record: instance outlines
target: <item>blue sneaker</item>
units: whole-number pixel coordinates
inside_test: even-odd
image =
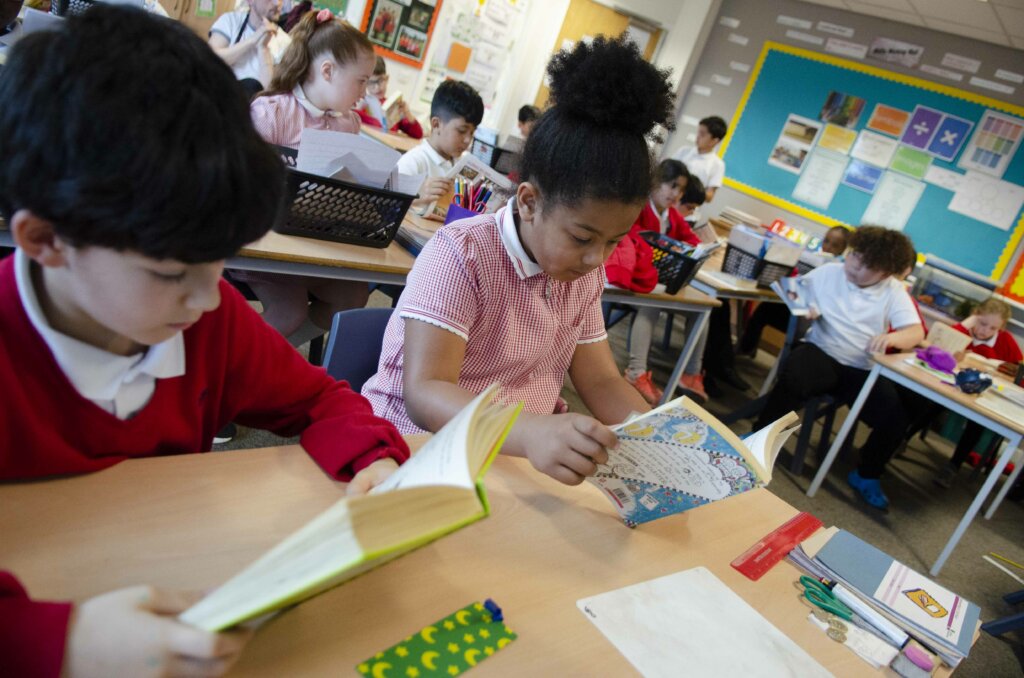
[[[861,498],[873,507],[882,510],[886,510],[890,502],[882,490],[879,479],[870,479],[861,477],[857,470],[853,470],[847,477],[848,484],[857,491]]]

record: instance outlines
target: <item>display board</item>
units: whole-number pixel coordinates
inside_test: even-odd
[[[441,8],[441,0],[371,0],[367,3],[361,29],[375,46],[377,52],[382,55],[416,67],[420,67],[426,54],[432,32]]]
[[[999,278],[1006,269],[1024,230],[1024,109],[990,98],[857,62],[774,42],[765,42],[721,148],[727,167],[726,185],[825,225],[872,223],[905,230],[918,248],[983,275]]]

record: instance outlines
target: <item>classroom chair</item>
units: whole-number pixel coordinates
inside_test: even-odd
[[[1024,612],[1020,612],[982,624],[981,629],[994,636],[1000,636],[1008,632],[1024,629]],[[1024,589],[1004,596],[1004,600],[1010,604],[1017,604],[1024,603]]]
[[[361,308],[338,312],[333,319],[324,365],[329,375],[338,380],[346,380],[354,391],[360,391],[363,385],[377,371],[385,329],[393,311],[391,308]]]

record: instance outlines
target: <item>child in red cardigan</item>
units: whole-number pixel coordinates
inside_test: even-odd
[[[971,343],[967,350],[986,358],[999,360],[1010,363],[1019,363],[1022,359],[1022,353],[1014,338],[1005,328],[1012,314],[1012,310],[1009,305],[995,298],[990,298],[973,309],[971,316],[954,326],[956,330],[971,337]],[[984,429],[980,424],[968,421],[958,443],[953,456],[948,464],[942,468],[934,480],[939,485],[947,488],[951,486],[960,467],[978,443]]]
[[[101,4],[49,31],[29,35],[12,48],[0,80],[0,210],[19,249],[0,264],[0,470],[0,481],[96,471],[128,458],[208,451],[215,432],[231,420],[301,437],[302,445],[326,472],[359,492],[372,488],[408,457],[408,449],[394,426],[374,415],[367,401],[304,360],[221,279],[225,259],[268,231],[282,197],[284,178],[281,160],[258,136],[230,70],[187,27],[134,9]],[[0,574],[0,662],[8,675],[195,673],[214,676],[226,670],[240,651],[244,635],[206,633],[176,621],[185,598],[144,588],[126,589],[85,601],[73,615],[69,605],[32,602],[12,575]],[[54,143],[54,120],[60,120],[59,143]]]
[[[652,261],[653,251],[639,233],[646,231],[658,232],[690,245],[698,245],[700,241],[683,217],[704,202],[704,189],[698,178],[690,175],[685,166],[677,160],[664,160],[658,167],[655,187],[627,237],[622,240],[605,263],[606,278],[611,285],[644,293],[651,292],[657,284],[658,275]],[[653,381],[647,363],[653,329],[659,314],[657,308],[639,307],[632,323],[629,340],[629,363],[624,373],[625,379],[635,387],[649,404],[655,404],[661,399],[662,391]]]
[[[360,118],[362,124],[379,128],[385,128],[387,121],[378,116],[386,113],[381,106],[386,100],[389,77],[386,71],[386,65],[382,57],[377,56],[373,73],[367,84],[367,93],[363,100],[358,103],[355,109]],[[421,125],[411,114],[404,100],[400,100],[397,105],[401,114],[399,120],[390,128],[390,132],[401,132],[414,139],[420,139],[424,136]],[[373,105],[374,100],[378,105]]]

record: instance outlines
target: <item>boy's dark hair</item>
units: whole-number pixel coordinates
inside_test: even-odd
[[[478,127],[482,120],[484,107],[482,99],[477,91],[464,81],[446,80],[438,86],[433,96],[431,106],[431,117],[438,117],[444,124],[457,117],[462,117],[469,123]]]
[[[680,161],[673,159],[667,159],[660,162],[657,169],[655,187],[659,184],[673,182],[682,177],[687,178],[688,182],[691,180],[691,176],[685,164]]]
[[[539,119],[543,112],[538,107],[531,105],[523,105],[518,112],[518,123],[525,123]]]
[[[916,257],[914,247],[910,239],[901,232],[875,226],[861,226],[852,233],[849,243],[850,249],[857,253],[864,265],[868,268],[888,274],[899,274],[912,265]]]
[[[699,206],[706,202],[706,190],[701,180],[697,177],[691,174],[689,177],[686,188],[683,194],[680,198],[679,202],[684,205],[691,204]]]
[[[831,232],[841,233],[846,244],[848,246],[850,238],[852,234],[851,230],[844,226],[838,225],[830,227],[826,233],[833,233]]]
[[[674,97],[668,79],[669,71],[661,70],[644,60],[636,45],[621,38],[611,39],[599,35],[590,43],[579,42],[571,51],[563,50],[553,57],[547,68],[553,105],[542,115],[526,141],[521,164],[521,179],[536,184],[544,200],[572,205],[589,198],[641,204],[650,193],[653,183],[653,161],[646,139],[656,125],[673,128]]]
[[[252,127],[248,104],[229,67],[195,34],[178,22],[153,16],[138,9],[98,4],[81,16],[69,17],[58,28],[26,36],[12,48],[6,67],[0,73],[0,211],[9,221],[15,211],[25,209],[53,223],[56,234],[76,247],[95,246],[134,251],[152,258],[195,263],[224,259],[268,231],[278,210],[283,190],[283,164]]]
[[[728,126],[724,119],[718,116],[709,116],[699,121],[699,124],[704,126],[713,138],[720,140],[724,138],[728,130]]]

